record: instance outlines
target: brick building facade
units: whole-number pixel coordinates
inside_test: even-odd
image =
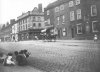
[[[100,29],[99,31],[100,23],[100,14],[99,10],[100,11],[99,7],[100,5],[100,1],[98,0],[60,0],[56,1],[50,4],[45,8],[45,12],[43,12],[47,15],[45,15],[45,20],[49,19],[47,18],[48,16],[46,13],[51,12],[49,13],[54,15],[50,15],[50,18],[54,20],[50,21],[52,20],[49,21],[52,22],[54,27],[57,28],[58,32],[58,39],[93,39],[94,35],[97,34],[99,38]]]

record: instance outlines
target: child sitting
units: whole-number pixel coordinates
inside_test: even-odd
[[[4,62],[4,65],[15,65],[14,58],[13,60],[12,53],[8,53],[8,54]]]

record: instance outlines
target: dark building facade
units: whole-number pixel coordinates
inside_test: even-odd
[[[53,24],[54,27],[57,28],[58,32],[58,39],[93,39],[94,35],[96,34],[98,37],[99,39],[100,35],[99,37],[100,31],[99,29],[100,25],[100,10],[99,5],[100,7],[100,1],[98,0],[59,0],[57,1],[56,1],[48,5],[45,9],[46,9],[45,12],[51,11],[50,12],[52,13],[50,13],[51,15],[49,17],[54,20],[52,20]],[[48,15],[46,15],[45,18],[46,21],[48,19]]]

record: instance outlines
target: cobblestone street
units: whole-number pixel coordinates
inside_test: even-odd
[[[31,57],[28,59],[29,65],[30,66],[35,68],[41,70],[48,72],[100,72],[100,55],[99,42],[97,43],[92,42],[94,41],[87,42],[89,41],[82,42],[80,41],[76,42],[78,41],[69,42],[71,41],[65,42],[50,42],[34,41],[26,41],[24,42],[8,43],[2,43],[0,44],[0,48],[2,48],[9,51],[13,51],[23,49],[28,49],[31,53]]]

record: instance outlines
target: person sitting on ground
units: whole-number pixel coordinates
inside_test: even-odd
[[[4,65],[15,65],[15,64],[14,60],[12,56],[13,54],[12,53],[8,53],[8,54],[4,62]]]
[[[7,54],[1,53],[0,54],[0,62],[2,65],[7,56],[5,55]]]
[[[26,58],[28,58],[30,54],[28,51],[29,50],[24,49],[26,50],[23,50],[23,54],[24,53]]]
[[[23,50],[21,50],[17,55],[17,51],[16,54],[16,60],[19,66],[23,66],[27,64],[27,61],[25,56],[23,52]]]

